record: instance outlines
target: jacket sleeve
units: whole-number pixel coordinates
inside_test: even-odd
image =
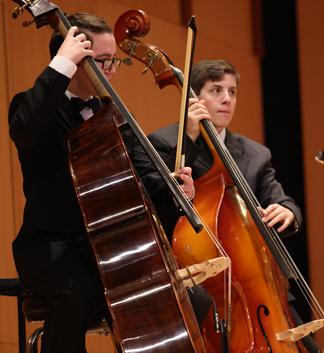
[[[26,91],[18,94],[12,99],[9,109],[9,126],[10,136],[18,147],[31,148],[48,137],[47,135],[53,123],[53,117],[56,107],[60,105],[65,96],[65,92],[68,86],[70,79],[48,66],[36,80],[33,87]]]
[[[172,194],[167,186],[158,170],[148,156],[136,138],[134,138],[133,145],[130,154],[133,164],[155,207],[166,234],[170,242],[171,240],[174,227],[181,213],[174,200]],[[154,148],[159,155],[170,170],[173,171],[174,167],[175,151],[165,140],[158,139],[151,135],[149,138]]]
[[[266,149],[267,153],[263,167],[260,171],[258,175],[258,179],[256,196],[260,202],[261,206],[265,208],[270,204],[277,203],[291,210],[295,217],[294,222],[281,234],[284,236],[288,236],[299,232],[302,222],[302,216],[301,211],[295,201],[291,197],[286,194],[280,182],[276,178],[275,171],[271,163],[271,155],[270,150]]]

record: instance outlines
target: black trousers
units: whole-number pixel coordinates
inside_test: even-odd
[[[22,279],[25,286],[36,294],[46,298],[48,302],[48,314],[45,320],[41,346],[41,353],[86,353],[85,342],[85,335],[88,325],[96,317],[101,316],[107,316],[104,303],[103,292],[98,275],[86,244],[82,242],[69,241],[65,244],[61,242],[57,243],[57,250],[54,246],[55,257],[55,261],[47,266],[32,279],[28,278],[27,283]]]

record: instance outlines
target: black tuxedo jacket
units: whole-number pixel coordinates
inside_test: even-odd
[[[69,169],[67,145],[67,136],[69,132],[83,122],[83,118],[70,101],[65,93],[67,89],[70,79],[48,66],[36,80],[34,86],[27,91],[17,94],[12,100],[9,110],[9,123],[10,135],[17,148],[23,176],[23,189],[26,200],[22,227],[13,243],[13,250],[16,266],[21,279],[24,283],[28,283],[61,255],[67,242],[84,238],[85,230],[77,199]]]
[[[81,124],[83,120],[81,115],[75,109],[65,94],[69,81],[67,77],[48,67],[40,75],[31,89],[15,96],[10,104],[9,116],[10,135],[17,148],[24,181],[23,187],[26,201],[22,231],[19,235],[19,241],[30,241],[45,242],[61,238],[72,237],[76,234],[84,231],[83,223],[69,170],[67,144],[67,134],[74,128]],[[34,231],[26,236],[26,229]]]

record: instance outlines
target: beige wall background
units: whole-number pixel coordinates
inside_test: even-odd
[[[24,200],[22,192],[22,182],[15,149],[8,137],[7,116],[8,104],[15,93],[31,86],[35,78],[49,62],[48,41],[51,31],[45,27],[37,30],[34,25],[24,28],[21,23],[31,18],[26,12],[22,17],[14,21],[11,16],[14,3],[7,0],[0,0],[0,83],[0,161],[2,165],[0,175],[0,222],[1,226],[0,255],[0,278],[16,277],[11,251],[11,243],[21,224]],[[256,44],[253,39],[257,37],[254,24],[258,17],[252,10],[253,0],[236,0],[235,4],[225,0],[191,0],[192,10],[196,16],[198,31],[195,60],[218,58],[224,58],[234,63],[241,74],[238,111],[230,128],[263,143],[262,107],[259,64],[259,58],[254,49]],[[311,285],[321,302],[324,303],[324,289],[320,276],[320,269],[323,261],[321,236],[324,227],[320,217],[324,188],[322,184],[324,168],[315,164],[313,156],[317,149],[323,148],[323,124],[320,117],[324,103],[320,96],[320,87],[323,75],[320,70],[324,49],[320,47],[323,29],[319,8],[324,6],[321,2],[314,0],[298,0],[301,59],[301,68],[303,107],[304,141],[307,210],[308,210],[309,255],[311,268]],[[148,35],[141,39],[164,50],[179,68],[183,69],[187,30],[181,23],[181,0],[96,0],[88,1],[72,0],[68,1],[58,0],[54,3],[66,12],[86,11],[101,15],[113,26],[120,14],[129,9],[138,8],[146,11],[151,21],[151,29]],[[145,67],[135,60],[132,66],[122,66],[118,75],[112,79],[112,83],[128,107],[134,114],[146,133],[178,120],[180,96],[176,89],[170,86],[160,90],[156,84],[150,71],[143,75],[140,71]],[[14,298],[0,297],[0,351],[8,353],[18,352],[17,322],[16,303]],[[107,353],[113,351],[107,338],[94,337],[89,340],[89,352]],[[123,53],[119,51],[118,56],[125,57]],[[320,337],[324,344],[323,332]],[[313,16],[318,16],[317,20],[313,21]],[[314,65],[314,56],[318,65]]]

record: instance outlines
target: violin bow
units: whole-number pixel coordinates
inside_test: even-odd
[[[183,85],[182,92],[178,134],[176,156],[175,165],[175,169],[174,174],[178,177],[179,169],[185,166],[185,161],[186,145],[185,141],[184,136],[186,132],[187,120],[188,108],[188,104],[190,92],[190,75],[193,59],[194,50],[196,38],[197,30],[195,20],[195,16],[193,15],[190,20],[188,26],[188,31],[186,51],[185,63]]]

